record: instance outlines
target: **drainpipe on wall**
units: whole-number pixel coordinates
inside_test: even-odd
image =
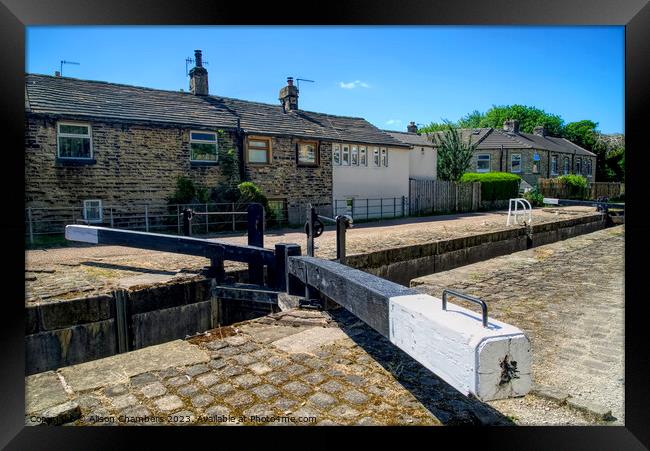
[[[237,133],[236,131],[237,139],[237,144],[239,156],[239,164],[240,180],[241,182],[245,181],[246,177],[245,167],[244,150],[244,133],[241,127],[240,123],[240,119],[238,116],[237,121]]]
[[[551,175],[550,171],[551,165],[551,155],[550,150],[547,150],[548,157],[547,172],[547,178],[550,179],[550,175]]]
[[[500,164],[499,171],[502,172],[503,172],[503,145],[500,145]]]

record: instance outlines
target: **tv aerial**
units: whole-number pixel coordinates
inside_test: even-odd
[[[76,65],[80,65],[80,63],[71,61],[61,60],[60,63],[60,69],[59,73],[62,77],[63,75],[63,65],[66,64]]]
[[[186,76],[189,76],[189,65],[195,63],[195,59],[189,57],[185,59],[186,69]],[[208,65],[209,63],[208,61],[204,60],[202,60],[202,64]]]
[[[298,78],[296,78],[297,83],[297,87],[299,91],[300,83],[300,81],[304,81],[308,82],[315,83],[315,81],[306,79]]]

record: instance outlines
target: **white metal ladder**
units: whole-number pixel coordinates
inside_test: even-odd
[[[532,222],[532,207],[529,201],[523,198],[509,199],[509,208],[507,222],[507,226],[511,226],[511,217],[514,224],[521,225],[530,225]],[[524,218],[523,224],[519,224],[519,218],[520,216]],[[521,210],[520,211],[519,206],[522,206]]]

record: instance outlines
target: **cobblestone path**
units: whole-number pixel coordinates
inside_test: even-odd
[[[326,312],[303,310],[290,310],[225,328],[189,340],[189,344],[179,341],[61,369],[27,377],[26,423],[33,426],[44,420],[56,424],[94,425],[193,424],[216,425],[368,425],[513,424],[508,419],[487,405],[463,396],[348,312],[340,308]],[[190,353],[197,359],[190,364],[174,365],[172,354],[179,359],[175,342],[190,348],[180,355],[185,361]],[[150,359],[141,357],[142,353],[161,355],[160,362],[169,361],[167,366],[145,371]]]
[[[617,425],[624,423],[624,226],[618,226],[555,243],[416,279],[411,284],[419,290],[440,297],[444,288],[451,288],[480,297],[487,302],[490,316],[521,328],[531,338],[533,357],[533,383],[563,391],[576,401],[603,406],[611,411]],[[556,405],[527,397],[499,401],[490,403],[504,413],[517,418],[523,424],[565,423],[576,424],[582,422],[579,417],[574,418],[565,410],[558,410]],[[452,302],[475,308],[457,299],[451,299]]]
[[[177,254],[149,251],[117,246],[76,245],[68,247],[26,251],[26,303],[54,301],[107,293],[119,286],[144,285],[166,280],[176,277],[184,279],[195,277],[199,270],[209,263],[207,259]],[[389,248],[429,242],[441,239],[505,229],[506,212],[491,212],[388,220],[378,223],[362,224],[349,230],[347,236],[347,254],[352,255]],[[589,207],[564,207],[553,209],[535,209],[533,215],[535,223],[549,222],[593,213],[596,209]],[[302,230],[288,229],[281,231],[270,231],[265,237],[265,247],[272,248],[275,243],[290,242],[301,244],[305,253],[306,239]],[[316,255],[325,258],[336,258],[336,233],[329,227],[317,241]],[[229,236],[218,239],[237,244],[246,244],[246,236]],[[242,263],[226,262],[227,270],[246,268]]]

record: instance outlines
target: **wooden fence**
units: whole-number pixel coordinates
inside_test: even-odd
[[[624,183],[616,182],[593,182],[588,185],[586,196],[591,200],[595,200],[600,197],[614,198],[624,194]],[[540,191],[545,197],[554,198],[562,198],[566,199],[572,197],[570,189],[563,181],[555,179],[540,179],[538,181],[538,187]]]
[[[481,187],[480,182],[464,183],[436,180],[410,180],[409,199],[410,215],[431,214],[439,212],[459,212],[476,211],[480,208],[481,202]]]

